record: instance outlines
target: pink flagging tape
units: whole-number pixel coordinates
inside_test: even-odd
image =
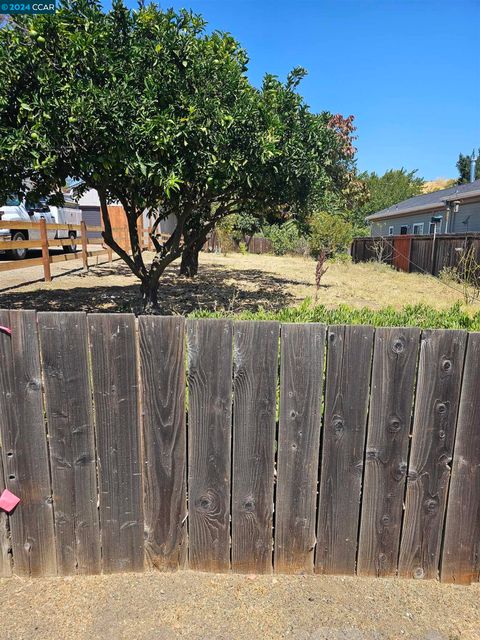
[[[0,333],[4,333],[10,336],[12,335],[12,331],[10,328],[0,325]]]
[[[6,488],[0,496],[0,508],[9,513],[13,510],[20,501],[20,499],[16,495],[12,493]]]

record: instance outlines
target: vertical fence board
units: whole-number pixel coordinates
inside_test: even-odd
[[[188,376],[189,386],[189,460],[188,483],[189,511],[189,564],[192,569],[221,572],[230,569],[230,495],[231,449],[232,379],[232,323],[224,320],[198,320],[187,322],[189,372]]]
[[[101,568],[99,527],[97,502],[96,467],[91,391],[89,377],[87,325],[86,314],[81,313],[38,313],[38,323],[45,390],[45,401],[49,434],[50,463],[54,501],[55,528],[57,543],[57,566],[59,575],[77,574],[98,574]]]
[[[145,558],[150,566],[163,569],[184,567],[188,553],[192,570],[227,571],[230,567],[230,507],[233,570],[268,574],[272,569],[272,520],[275,512],[274,568],[276,572],[354,574],[365,574],[436,578],[440,565],[442,582],[468,583],[480,578],[480,335],[457,331],[335,326],[328,328],[324,432],[321,428],[326,327],[316,324],[281,326],[280,393],[276,503],[274,507],[275,443],[279,324],[274,322],[188,321],[188,397],[185,382],[185,320],[181,318],[140,317],[138,358],[134,315],[125,314],[39,313],[29,311],[0,311],[0,324],[12,327],[12,337],[0,332],[0,493],[5,485],[22,500],[10,516],[0,511],[0,578],[14,573],[27,576],[143,570]]]
[[[413,434],[408,472],[405,510],[399,559],[399,575],[421,578],[437,578],[445,508],[454,440],[467,333],[459,331],[423,331],[421,343],[414,416]]]
[[[399,547],[408,457],[409,439],[420,329],[412,328],[376,329],[375,340],[368,429],[357,572],[363,575],[387,576],[396,574]]]
[[[147,561],[150,566],[160,569],[174,569],[184,566],[186,557],[186,452],[185,397],[184,341],[185,322],[183,318],[177,317],[163,318],[143,315],[139,320],[141,376],[141,387],[143,411],[144,464],[144,492],[145,548]]]
[[[318,469],[325,334],[325,327],[317,324],[285,324],[281,329],[280,421],[279,426],[275,534],[275,553],[274,564],[276,572],[295,573],[313,573],[315,538],[315,519]]]
[[[0,428],[4,459],[4,469],[7,488],[21,498],[21,502],[10,516],[10,522],[15,574],[29,576],[52,575],[56,573],[55,543],[52,494],[50,484],[49,466],[43,406],[40,360],[35,311],[0,311],[0,324],[12,327],[12,337],[7,340],[3,334],[0,343]]]
[[[11,558],[11,546],[8,516],[4,511],[0,510],[0,578],[10,577],[12,573]],[[5,487],[2,457],[3,453],[0,445],[0,494],[4,491]],[[0,340],[6,340],[10,337],[4,336],[0,332]]]
[[[233,455],[232,517],[232,568],[237,572],[268,573],[272,571],[272,542],[274,456],[276,421],[276,398],[278,361],[279,324],[274,322],[236,322],[234,334],[234,353],[235,365],[234,388]]]
[[[103,566],[104,572],[114,572],[144,569],[144,539],[143,524],[141,462],[137,388],[137,373],[135,327],[135,317],[129,314],[96,314],[88,317],[92,362],[92,370],[96,424],[96,436],[99,482],[101,531]]]
[[[457,267],[461,257],[472,245],[478,261],[478,251],[479,233],[468,233],[463,235],[459,234],[442,234],[419,236],[381,236],[354,238],[351,247],[352,260],[357,263],[375,259],[382,253],[382,261],[391,263],[391,256],[389,250],[381,252],[386,243],[394,243],[393,262],[396,268],[408,272],[425,272],[437,276],[446,267]]]
[[[321,459],[316,558],[316,572],[328,574],[354,574],[356,557],[363,464],[374,331],[372,327],[354,326],[331,326],[327,335],[327,366],[322,455]]]
[[[462,390],[461,395],[447,511],[441,571],[441,580],[447,582],[466,583],[479,580],[480,576],[480,376],[479,372],[480,352],[480,333],[471,333],[468,338]]]

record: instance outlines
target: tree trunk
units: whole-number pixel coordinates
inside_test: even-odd
[[[198,272],[198,258],[200,250],[203,245],[202,241],[201,245],[195,244],[188,248],[183,251],[182,256],[180,268],[180,275],[183,275],[187,277],[192,278],[196,276]]]
[[[141,288],[143,306],[143,310],[144,314],[149,315],[154,314],[158,309],[158,279],[154,286],[150,282],[146,281],[142,283]]]

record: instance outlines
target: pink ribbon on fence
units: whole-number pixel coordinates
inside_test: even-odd
[[[12,331],[10,328],[0,325],[0,333],[4,333],[10,336],[12,335]]]

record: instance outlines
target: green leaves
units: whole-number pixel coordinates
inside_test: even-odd
[[[119,0],[105,13],[97,0],[64,0],[54,16],[20,16],[0,32],[0,195],[18,190],[27,180],[38,190],[47,193],[60,190],[67,177],[83,181],[85,187],[102,190],[110,201],[122,201],[129,217],[137,218],[144,209],[152,210],[152,217],[174,213],[179,224],[176,237],[203,234],[231,212],[254,217],[257,221],[280,211],[293,211],[299,216],[312,211],[321,191],[340,182],[344,171],[342,149],[337,133],[329,127],[330,114],[312,114],[296,90],[306,71],[296,67],[284,83],[274,76],[266,76],[262,88],[254,88],[247,79],[247,53],[231,35],[218,32],[206,33],[204,19],[188,11],[163,11],[153,4],[130,10]],[[164,266],[182,251],[172,243],[161,251]]]
[[[424,182],[423,179],[416,175],[416,170],[408,172],[403,168],[398,170],[390,170],[381,176],[373,172],[371,174],[365,173],[359,176],[366,184],[370,196],[366,204],[362,207],[361,214],[364,218],[369,215],[409,198],[421,193]]]
[[[309,243],[310,254],[316,259],[323,250],[329,258],[337,253],[345,252],[351,243],[353,236],[353,228],[351,224],[343,219],[340,215],[323,212],[315,212],[308,221]]]

